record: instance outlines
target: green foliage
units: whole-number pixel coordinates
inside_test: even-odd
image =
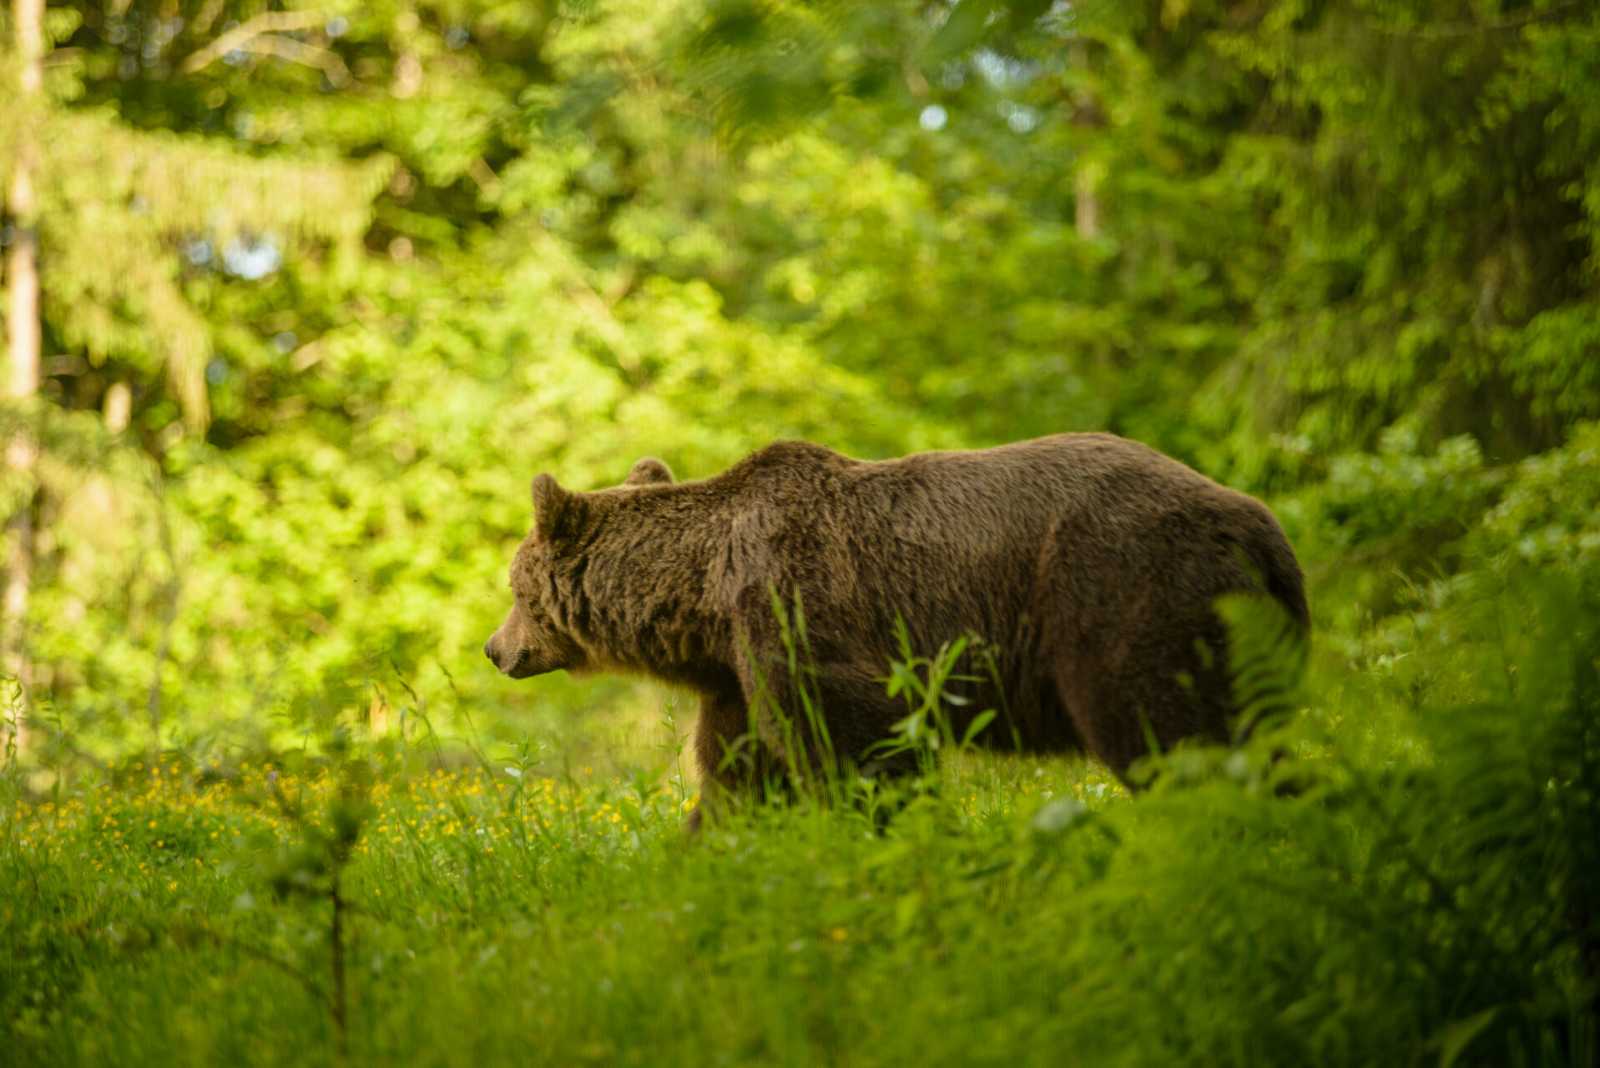
[[[409,1063],[525,1059],[531,1040],[550,1061],[1013,1061],[1333,1063],[1591,1063],[1596,1052],[1593,571],[1600,535],[1600,11],[1571,2],[1088,2],[400,1],[280,9],[254,0],[133,0],[49,7],[46,93],[19,97],[14,53],[0,46],[0,181],[29,137],[39,148],[45,366],[40,398],[0,404],[0,437],[38,441],[38,464],[0,472],[0,515],[31,508],[37,533],[24,641],[28,690],[4,679],[5,717],[28,726],[26,750],[6,755],[0,849],[0,1013],[21,1048],[56,1061],[127,1058],[275,1064],[287,1033],[334,1057],[323,969],[334,871],[350,894],[351,1053]],[[633,741],[678,700],[616,679],[509,685],[478,654],[504,607],[503,570],[530,520],[526,485],[542,469],[579,488],[611,484],[647,453],[696,478],[777,437],[808,437],[867,458],[1094,428],[1144,439],[1273,504],[1306,565],[1316,621],[1310,686],[1289,683],[1304,652],[1269,621],[1240,620],[1241,698],[1267,722],[1238,754],[1179,748],[1136,805],[1080,766],[991,762],[964,752],[985,711],[950,706],[974,649],[910,650],[884,673],[909,704],[899,745],[942,762],[880,836],[875,803],[756,812],[686,851],[674,828],[686,789]],[[345,730],[406,766],[378,775],[367,837],[283,817],[262,782],[148,797],[126,761],[159,755],[225,779],[252,756],[315,778],[324,739]],[[450,798],[418,793],[417,752],[447,763],[466,747],[517,776],[455,779]],[[320,896],[266,894],[273,872],[296,873]],[[570,766],[602,769],[587,787],[558,780]],[[75,786],[97,764],[119,787]]]
[[[1419,642],[1411,681],[1345,673],[1312,680],[1309,711],[1222,760],[1189,748],[1168,755],[1150,793],[1129,799],[1088,766],[962,754],[875,832],[868,812],[803,797],[787,808],[753,807],[684,842],[682,785],[541,779],[524,762],[427,774],[404,751],[351,772],[346,756],[212,770],[130,765],[120,786],[83,781],[38,804],[5,795],[0,856],[0,1005],[8,1048],[27,1060],[190,1063],[225,1055],[246,1064],[336,1062],[340,1028],[329,1017],[328,873],[338,870],[345,899],[349,1058],[431,1064],[526,1062],[529,1048],[558,1063],[853,1062],[1154,1064],[1187,1057],[1219,1064],[1590,1064],[1594,1056],[1600,902],[1600,589],[1557,584],[1526,578],[1454,612],[1454,631]],[[1290,796],[1273,795],[1285,764],[1311,787]],[[1372,734],[1409,746],[1373,760]],[[274,882],[308,889],[280,898],[266,891]],[[1410,685],[1425,669],[1450,685]]]
[[[1256,730],[1275,727],[1298,712],[1302,704],[1301,686],[1308,662],[1310,634],[1278,600],[1259,594],[1235,594],[1220,597],[1215,609],[1228,629],[1227,656],[1231,696],[1235,713],[1235,737],[1243,739]]]
[[[101,758],[134,746],[282,744],[313,722],[359,711],[390,720],[418,705],[448,733],[474,708],[493,737],[510,738],[542,711],[613,702],[626,686],[561,683],[518,693],[478,668],[476,649],[498,613],[496,581],[528,519],[523,486],[543,468],[580,487],[615,481],[638,454],[663,454],[686,476],[708,473],[775,436],[810,437],[868,457],[1097,427],[1133,434],[1275,501],[1311,570],[1320,625],[1353,651],[1367,622],[1406,611],[1513,557],[1563,567],[1592,554],[1594,373],[1595,122],[1593,13],[1557,4],[1507,11],[1281,3],[1242,14],[1221,4],[741,4],[367,5],[273,11],[249,3],[51,7],[57,53],[38,115],[0,107],[0,147],[30,126],[44,132],[45,406],[11,415],[56,445],[38,473],[45,528],[27,634],[38,702]],[[123,390],[132,403],[127,429],[90,430]],[[4,487],[8,511],[29,498],[33,481]]]
[[[897,617],[896,636],[901,657],[892,664],[885,684],[888,697],[899,697],[906,705],[907,715],[895,725],[895,735],[884,742],[880,750],[887,758],[906,753],[914,755],[923,774],[930,774],[940,751],[962,753],[997,716],[996,709],[969,709],[970,715],[963,715],[961,734],[957,737],[952,714],[971,704],[970,698],[958,692],[960,683],[974,681],[974,676],[958,673],[969,662],[962,658],[976,642],[969,634],[944,644],[930,657],[915,655],[904,620]],[[981,660],[981,648],[976,650],[971,660]]]

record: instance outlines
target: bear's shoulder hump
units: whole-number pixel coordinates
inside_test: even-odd
[[[736,472],[752,474],[773,471],[809,471],[844,466],[850,462],[847,458],[824,446],[800,440],[782,440],[768,445],[746,457],[729,470],[730,475]]]

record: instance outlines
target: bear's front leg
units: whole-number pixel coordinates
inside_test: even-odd
[[[759,785],[763,761],[759,759],[759,742],[750,734],[748,710],[742,692],[735,691],[703,694],[694,739],[694,754],[700,782],[700,800],[688,819],[687,828],[691,833],[700,829],[709,812],[712,818],[737,797],[750,793]]]

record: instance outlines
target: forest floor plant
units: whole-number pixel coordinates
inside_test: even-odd
[[[0,802],[0,1059],[17,1064],[662,1064],[1286,1064],[1590,1065],[1595,1062],[1600,846],[1600,601],[1593,580],[1563,584],[1521,578],[1434,619],[1412,656],[1353,671],[1314,669],[1300,714],[1272,719],[1238,750],[1183,747],[1162,757],[1150,788],[1132,799],[1096,765],[976,752],[942,738],[932,788],[913,791],[885,823],[867,806],[794,800],[739,808],[687,840],[680,824],[691,799],[651,776],[554,775],[535,752],[444,767],[438,755],[362,746],[206,770],[171,754],[37,796],[12,774]],[[894,669],[905,693],[938,694],[949,651]]]

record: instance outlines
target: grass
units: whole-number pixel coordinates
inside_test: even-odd
[[[1152,791],[1130,799],[1093,764],[965,754],[949,759],[881,832],[859,807],[814,802],[756,807],[690,841],[680,831],[688,789],[672,775],[550,777],[516,761],[439,771],[375,749],[335,747],[327,757],[214,770],[166,761],[29,797],[15,774],[0,781],[0,1062],[20,1064],[637,1064],[1518,1064],[1594,1064],[1600,901],[1600,680],[1593,617],[1556,598],[1503,608],[1517,626],[1456,630],[1394,669],[1328,678],[1296,723],[1240,752],[1178,751]],[[1312,785],[1284,798],[1273,787],[1285,774]]]
[[[985,857],[1009,850],[1041,801],[1071,796],[1094,808],[1117,804],[1120,790],[1088,765],[972,760],[949,776],[959,798],[903,816],[903,834],[881,838],[861,814],[813,806],[767,811],[688,843],[679,825],[688,799],[666,790],[517,777],[478,769],[379,778],[342,883],[353,913],[347,936],[350,1050],[360,1061],[433,1064],[732,1061],[847,1062],[861,1038],[910,1026],[929,1004],[871,1005],[868,986],[898,1000],[909,975],[947,1008],[997,992],[970,988],[982,900],[994,888]],[[176,765],[157,765],[53,801],[15,805],[6,815],[0,930],[9,953],[0,968],[14,1054],[41,1063],[314,1063],[333,1059],[338,1045],[327,1010],[331,952],[326,901],[272,890],[302,862],[306,839],[327,833],[340,800],[340,770],[243,767],[232,781],[207,783]],[[279,791],[305,808],[302,819],[290,818],[273,796]],[[994,939],[1020,916],[995,917]]]

